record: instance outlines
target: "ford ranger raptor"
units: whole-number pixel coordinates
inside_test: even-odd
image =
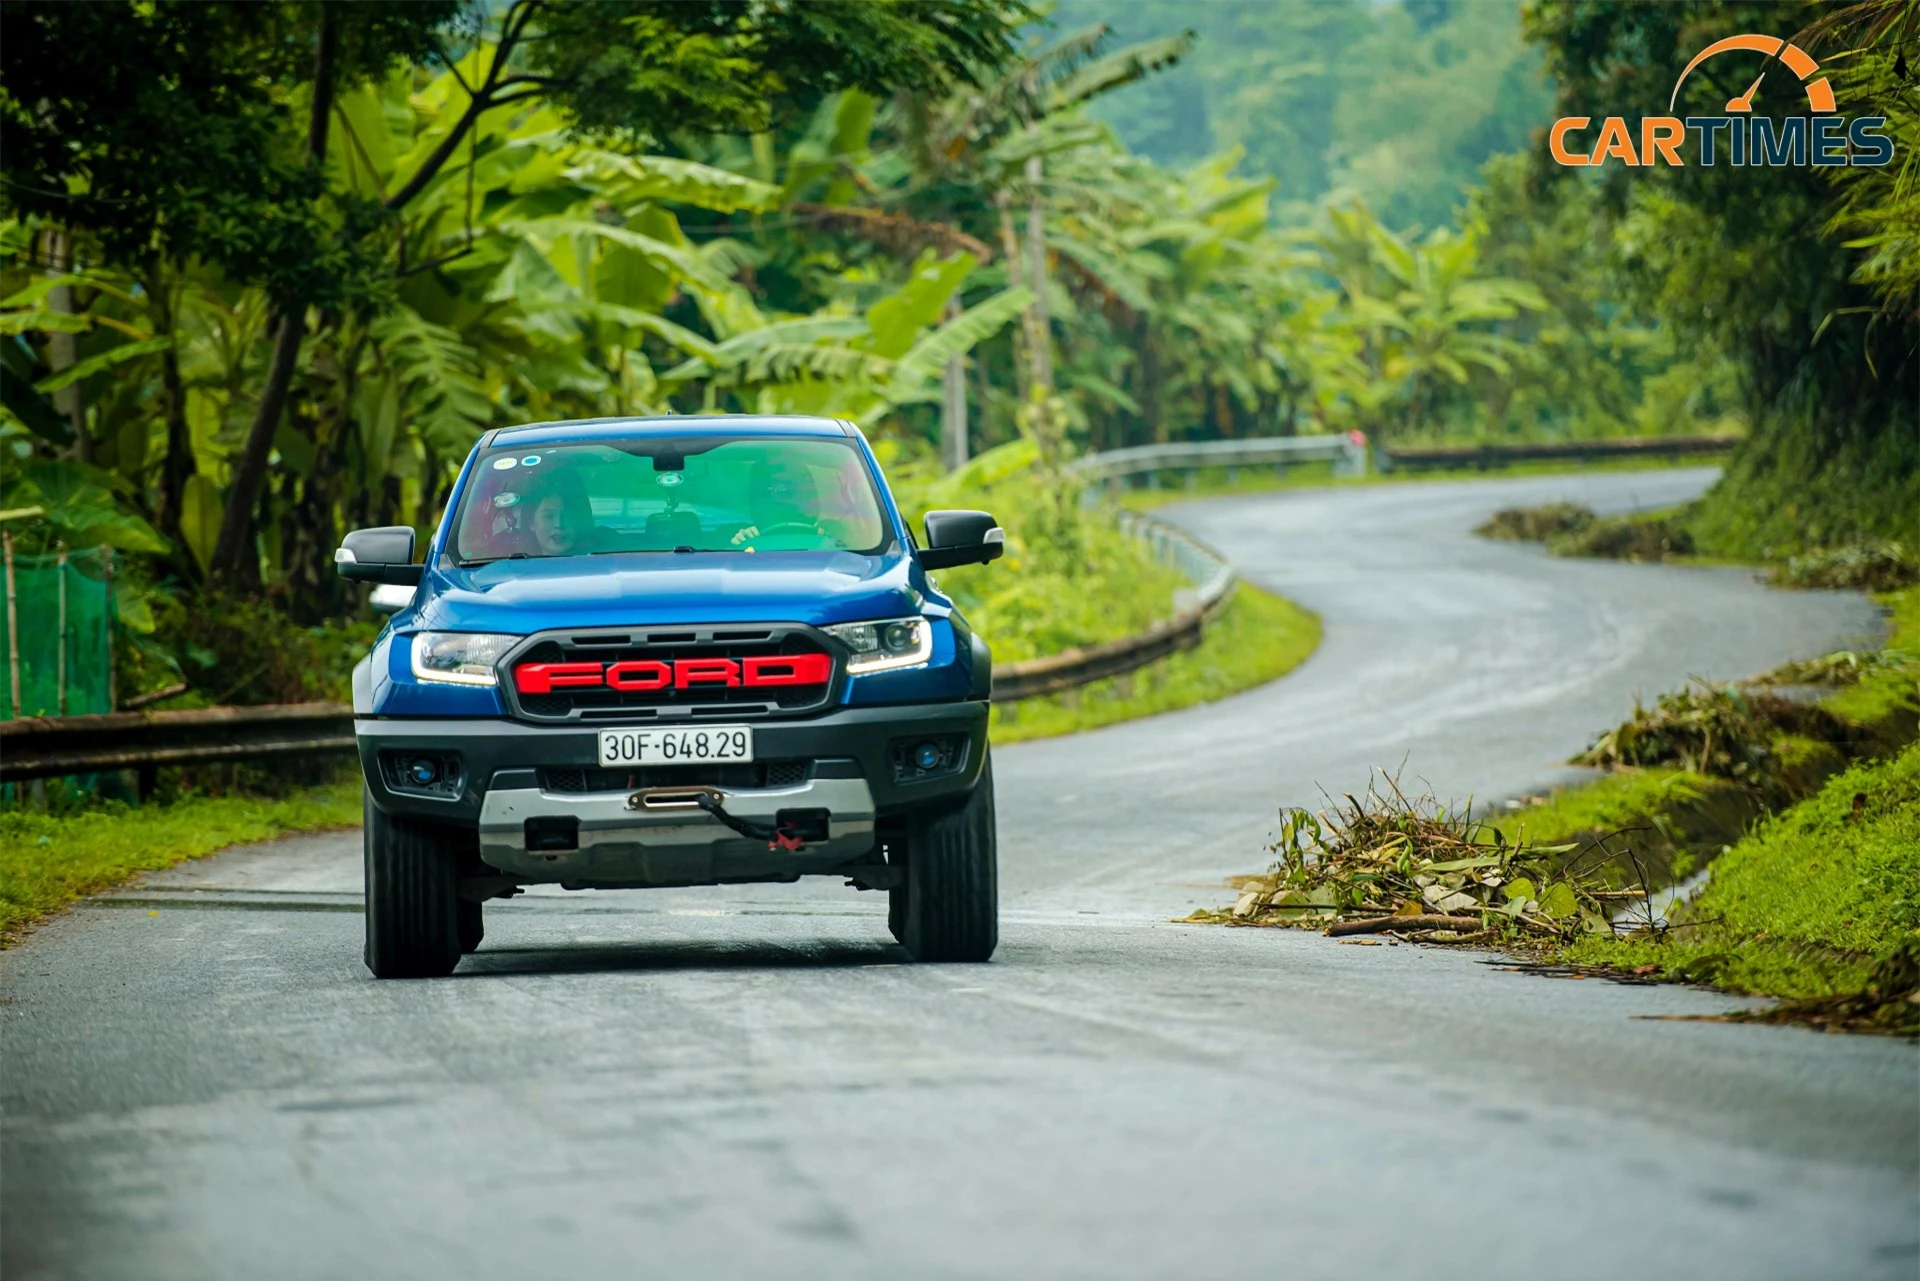
[[[483,941],[483,904],[540,884],[585,891],[788,881],[821,874],[887,893],[892,935],[918,961],[986,961],[997,943],[996,831],[987,732],[991,656],[929,571],[998,558],[1004,533],[983,511],[928,512],[923,545],[902,517],[865,437],[848,422],[801,417],[689,416],[578,421],[491,430],[477,443],[454,485],[445,516],[418,561],[411,527],[355,530],[335,554],[339,573],[375,587],[375,606],[393,613],[353,677],[356,736],[364,780],[365,963],[378,978],[444,976]]]

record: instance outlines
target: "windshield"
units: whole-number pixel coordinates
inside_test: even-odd
[[[715,551],[749,553],[838,550],[877,554],[890,540],[876,488],[852,442],[844,439],[704,436],[675,438],[657,437],[519,448],[501,447],[482,452],[456,522],[455,555],[464,563],[512,557],[553,557],[636,552]]]

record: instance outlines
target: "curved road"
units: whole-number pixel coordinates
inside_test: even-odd
[[[1633,703],[1692,677],[1730,678],[1876,632],[1877,614],[1856,595],[1769,592],[1741,571],[1566,561],[1467,534],[1494,507],[1571,497],[1608,511],[1680,502],[1712,478],[1691,470],[1306,491],[1188,505],[1170,514],[1229,553],[1243,574],[1322,613],[1323,649],[1287,680],[1209,707],[1000,752],[1004,943],[991,966],[910,966],[886,937],[880,898],[826,884],[595,896],[538,893],[489,909],[487,945],[445,982],[374,984],[359,965],[358,834],[289,839],[180,868],[70,913],[0,958],[0,1271],[10,1278],[657,1277],[1151,1277],[1193,1275],[1647,1278],[1907,1278],[1920,1269],[1920,1059],[1906,1044],[1757,1027],[1635,1020],[1734,1005],[1705,992],[1523,977],[1467,953],[1345,945],[1307,933],[1176,927],[1166,918],[1226,898],[1221,876],[1260,867],[1274,807],[1360,787],[1382,765],[1448,796],[1508,797],[1572,775],[1558,763]]]

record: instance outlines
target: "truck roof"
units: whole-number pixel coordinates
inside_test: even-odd
[[[494,429],[479,442],[481,449],[511,443],[514,447],[589,441],[608,438],[629,438],[639,435],[677,436],[747,432],[752,434],[837,437],[856,435],[857,431],[841,421],[830,418],[789,415],[714,414],[605,418],[532,424]]]

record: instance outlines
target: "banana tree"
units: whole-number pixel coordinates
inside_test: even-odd
[[[716,406],[724,394],[734,406],[755,411],[824,414],[875,426],[900,407],[934,401],[940,394],[938,382],[949,364],[992,335],[1031,302],[1024,289],[1001,291],[945,320],[950,305],[976,264],[972,255],[961,253],[939,260],[930,252],[922,255],[903,284],[857,313],[840,301],[809,315],[767,318],[759,327],[740,332],[661,375],[667,386],[699,393],[705,406]]]
[[[303,354],[295,431],[286,440],[269,547],[292,584],[326,604],[337,590],[326,571],[326,535],[342,521],[433,523],[454,470],[480,432],[497,421],[658,411],[668,404],[655,370],[661,359],[710,352],[716,339],[762,320],[724,254],[695,245],[680,229],[676,209],[728,213],[765,207],[779,197],[775,187],[681,158],[627,153],[580,141],[550,110],[484,111],[467,124],[462,156],[418,188],[394,234],[395,300],[378,314],[327,317]],[[328,163],[334,181],[368,198],[388,199],[472,112],[471,80],[452,71],[418,85],[398,76],[342,95]],[[662,314],[691,303],[699,329]]]
[[[920,161],[922,182],[973,182],[990,191],[1009,284],[1030,286],[1033,300],[1023,315],[1026,363],[1021,400],[1050,398],[1054,390],[1053,334],[1050,316],[1049,259],[1046,244],[1045,172],[1047,155],[1075,150],[1099,137],[1076,113],[1079,106],[1177,63],[1190,50],[1195,36],[1191,30],[1101,54],[1110,29],[1099,23],[1034,50],[985,85],[961,91],[940,108],[915,117],[923,124],[911,153]],[[963,373],[958,364],[946,374],[951,388],[942,403],[953,407],[943,425],[948,457],[964,459],[964,395],[955,390]],[[1012,211],[1016,182],[1026,200],[1026,243],[1024,255]]]
[[[1363,296],[1352,301],[1356,317],[1390,334],[1381,370],[1386,380],[1404,385],[1403,430],[1413,432],[1426,422],[1436,392],[1443,383],[1465,384],[1475,368],[1504,378],[1520,345],[1492,329],[1493,323],[1513,318],[1523,310],[1543,310],[1548,304],[1536,286],[1528,282],[1478,275],[1478,253],[1472,237],[1441,229],[1414,244],[1375,224],[1372,230],[1375,261],[1392,289],[1387,297]]]

